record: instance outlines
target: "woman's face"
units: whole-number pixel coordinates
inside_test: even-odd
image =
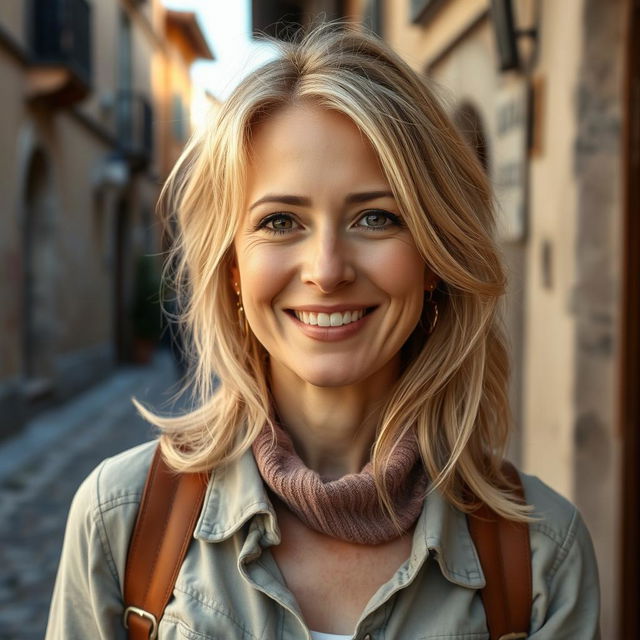
[[[285,107],[254,129],[243,218],[234,243],[236,259],[232,277],[240,286],[244,311],[253,333],[270,354],[272,366],[284,367],[299,378],[316,386],[333,387],[357,383],[382,370],[399,372],[399,351],[413,330],[422,312],[424,290],[435,286],[435,277],[425,267],[371,146],[347,116],[308,104]]]

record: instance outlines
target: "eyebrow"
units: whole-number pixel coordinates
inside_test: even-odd
[[[302,206],[311,206],[311,199],[306,197],[282,194],[269,194],[255,201],[248,209],[251,210],[260,204],[269,203],[278,203]],[[393,192],[386,190],[381,191],[361,192],[348,194],[344,200],[345,204],[352,204],[365,202],[376,199],[386,197],[394,197]]]

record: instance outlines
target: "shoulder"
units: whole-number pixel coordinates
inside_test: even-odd
[[[533,507],[532,517],[536,519],[529,528],[547,536],[551,541],[562,544],[570,530],[575,526],[575,522],[579,515],[578,510],[571,502],[535,476],[519,472],[522,482],[527,502]]]
[[[579,511],[570,501],[551,488],[537,477],[519,472],[527,501],[533,508],[532,516],[535,520],[529,524],[531,535],[532,543],[537,542],[539,546],[545,546],[558,553],[567,552],[577,538],[589,537],[588,531]]]
[[[122,596],[125,567],[130,535],[137,513],[148,469],[156,446],[154,441],[105,460],[82,482],[73,499],[66,527],[64,542],[53,595],[46,638],[122,638],[124,632],[121,626]]]
[[[534,521],[529,524],[530,537],[533,597],[532,628],[554,628],[554,624],[563,629],[576,628],[576,635],[554,635],[549,637],[597,637],[599,606],[599,584],[597,564],[591,538],[579,510],[569,501],[536,477],[520,473],[527,501],[533,508],[532,514]]]
[[[139,503],[150,464],[157,445],[157,441],[151,441],[125,451],[115,456],[103,460],[81,484],[74,499],[75,503],[79,501],[94,509],[105,510],[115,507],[119,504],[133,501]]]
[[[100,463],[82,483],[75,494],[70,511],[67,526],[67,531],[78,538],[97,540],[113,572],[120,575],[124,565],[130,535],[134,525],[149,467],[157,445],[155,440],[123,452]]]

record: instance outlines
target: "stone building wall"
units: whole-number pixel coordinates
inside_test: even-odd
[[[0,295],[4,302],[0,310],[0,439],[19,428],[27,418],[44,407],[62,401],[109,373],[121,357],[131,358],[132,306],[137,256],[161,251],[160,229],[153,214],[160,186],[168,168],[166,157],[172,113],[165,108],[174,92],[182,97],[186,135],[189,131],[190,65],[207,48],[196,24],[183,32],[184,50],[179,50],[167,32],[166,11],[159,0],[136,4],[123,0],[87,1],[90,18],[90,78],[79,78],[71,65],[36,64],[28,34],[28,3],[21,0],[0,3],[0,82],[3,88],[3,114],[0,129]],[[181,75],[177,87],[171,72],[177,65]],[[154,129],[155,139],[149,146],[148,130]],[[54,86],[64,86],[68,93],[55,93]],[[71,20],[65,28],[78,28]]]
[[[625,33],[626,3],[622,0],[585,0],[580,23],[583,33],[580,64],[574,101],[577,130],[574,151],[574,168],[577,186],[577,233],[574,254],[577,275],[572,300],[572,310],[576,318],[573,402],[575,407],[573,433],[575,450],[574,479],[574,497],[589,523],[596,546],[603,589],[603,628],[611,638],[619,637],[620,574],[623,555],[620,548],[622,513],[622,443],[619,424],[621,293],[623,278],[623,157],[622,124],[624,107]]]

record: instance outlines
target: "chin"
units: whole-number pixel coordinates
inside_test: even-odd
[[[299,378],[312,385],[317,387],[332,388],[347,386],[355,383],[361,380],[365,376],[359,376],[352,370],[339,371],[334,368],[329,368],[325,370],[317,369],[310,371],[305,370],[296,372]]]

